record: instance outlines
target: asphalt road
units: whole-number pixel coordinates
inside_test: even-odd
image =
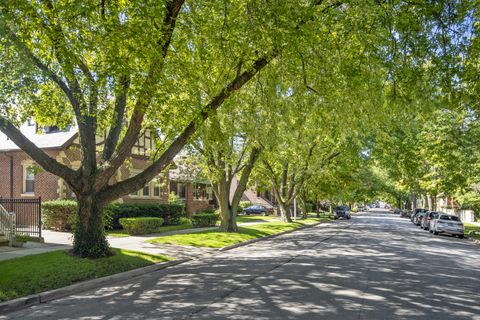
[[[119,284],[80,294],[6,315],[3,319],[256,319],[480,319],[480,247],[466,240],[444,236],[434,236],[412,225],[408,219],[401,219],[394,215],[372,212],[355,216],[349,221],[341,221],[304,230],[223,253],[208,259],[194,261]]]

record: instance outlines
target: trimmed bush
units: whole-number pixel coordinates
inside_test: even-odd
[[[75,222],[77,209],[77,202],[72,200],[55,200],[51,201],[47,201],[42,203],[42,223],[45,228],[60,231],[71,231],[73,226]]]
[[[121,224],[118,219],[124,218],[145,217],[151,217],[162,218],[164,222],[164,225],[175,225],[180,223],[180,218],[184,216],[184,205],[176,204],[137,204],[113,203],[108,205],[105,210],[112,219],[112,224],[114,229],[121,229]]]
[[[129,234],[134,235],[154,233],[159,231],[164,222],[164,219],[156,217],[138,217],[134,218],[120,218],[119,221],[124,230],[128,232]]]
[[[192,222],[190,218],[182,217],[181,216],[179,224],[191,224]]]
[[[219,219],[219,214],[215,213],[207,212],[201,212],[203,213],[199,213],[193,214],[191,219],[192,221],[192,225],[195,227],[211,227],[216,225],[216,223]]]
[[[47,201],[42,203],[42,224],[45,228],[54,230],[59,231],[72,231],[76,222],[77,204],[76,200],[56,199],[58,200]],[[112,229],[112,219],[109,213],[105,208],[103,218],[104,225],[106,229]]]

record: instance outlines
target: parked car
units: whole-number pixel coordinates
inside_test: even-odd
[[[414,209],[410,217],[411,221],[414,223],[416,222],[414,221],[417,214],[421,212],[424,212],[429,211],[427,209],[417,208],[415,209]]]
[[[426,212],[425,216],[422,220],[420,227],[425,230],[430,230],[431,221],[440,213],[433,211],[429,211],[427,212]]]
[[[334,210],[334,219],[340,219],[338,218],[346,219],[350,219],[351,217],[350,212],[350,208],[347,206],[337,206]]]
[[[454,236],[456,235],[460,238],[464,238],[464,226],[458,217],[454,215],[442,214],[438,214],[436,218],[432,221],[431,232],[436,235],[443,233],[450,234]]]
[[[412,211],[410,210],[402,210],[400,214],[400,217],[405,218],[410,218],[412,214]]]
[[[428,211],[420,211],[422,212],[418,212],[415,216],[413,223],[417,226],[421,226],[422,221],[425,216],[426,216],[427,212]]]
[[[253,205],[243,209],[243,213],[247,215],[252,214],[259,214],[268,215],[273,212],[271,211],[274,209],[266,208],[265,206],[259,205]]]

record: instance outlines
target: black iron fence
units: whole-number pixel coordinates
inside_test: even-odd
[[[41,198],[23,198],[21,199],[5,198],[0,197],[0,204],[9,212],[14,212],[16,216],[15,218],[16,222],[16,234],[27,234],[32,237],[36,237],[41,238],[42,236],[41,232],[42,228],[41,221]]]

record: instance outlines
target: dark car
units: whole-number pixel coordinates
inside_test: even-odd
[[[247,215],[250,214],[260,214],[267,215],[272,212],[270,210],[264,206],[260,205],[253,205],[243,209],[243,213]]]
[[[334,210],[334,219],[340,219],[338,218],[346,219],[350,219],[351,217],[350,212],[350,208],[347,206],[337,206]]]
[[[419,214],[420,212],[424,212],[428,211],[427,209],[417,208],[415,209],[414,209],[410,217],[411,221],[415,224],[415,220],[418,213]]]
[[[400,217],[405,218],[410,218],[412,214],[412,211],[408,210],[402,210],[400,214]]]
[[[426,217],[428,211],[422,211],[420,212],[419,212],[415,215],[413,223],[416,225],[421,227],[423,219]]]

